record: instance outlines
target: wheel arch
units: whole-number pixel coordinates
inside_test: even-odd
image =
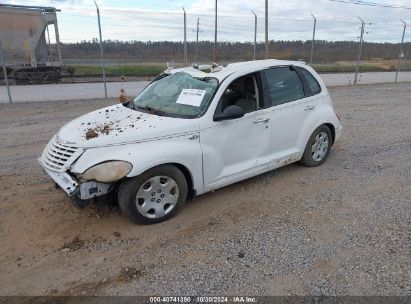
[[[186,165],[176,162],[163,162],[165,163],[161,163],[151,166],[147,167],[144,171],[136,175],[133,175],[126,178],[132,178],[145,172],[154,168],[168,165],[173,166],[180,170],[183,174],[187,182],[188,189],[188,193],[191,198],[196,196],[197,194],[197,190],[195,186],[194,179],[192,172],[190,171]]]
[[[304,124],[302,128],[303,132],[300,133],[297,146],[301,151],[305,151],[304,150],[308,141],[310,137],[316,129],[322,126],[326,126],[330,129],[332,137],[332,142],[331,140],[332,145],[333,145],[336,139],[336,126],[338,126],[334,120],[332,116],[327,116],[323,118],[317,118],[308,119]]]
[[[168,163],[162,165],[172,165],[178,168],[184,175],[186,179],[188,188],[188,193],[191,198],[196,196],[196,191],[194,187],[194,180],[193,176],[191,172],[185,165],[178,163]]]

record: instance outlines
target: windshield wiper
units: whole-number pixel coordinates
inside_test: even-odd
[[[135,105],[133,102],[134,106],[133,105],[134,109],[141,109],[146,111],[150,113],[151,114],[155,114],[161,116],[164,112],[161,111],[157,109],[153,108],[149,106],[143,106]]]

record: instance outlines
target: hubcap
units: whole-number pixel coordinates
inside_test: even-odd
[[[329,140],[328,135],[324,132],[320,132],[315,138],[313,143],[312,146],[312,159],[317,162],[321,161],[325,156],[327,153],[329,146]]]
[[[177,203],[179,196],[179,189],[177,184],[174,179],[166,176],[155,176],[143,182],[138,191],[136,197],[136,206],[139,212],[144,216],[150,218],[160,218],[166,215],[172,211]]]

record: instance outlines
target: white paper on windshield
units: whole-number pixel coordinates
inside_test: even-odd
[[[193,89],[183,89],[181,93],[176,102],[176,103],[181,104],[189,105],[197,107],[199,107],[206,93],[206,91],[205,90]]]

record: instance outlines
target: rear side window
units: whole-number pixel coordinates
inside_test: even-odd
[[[264,87],[264,97],[270,99],[273,107],[279,105],[300,99],[305,97],[303,85],[297,73],[289,67],[280,67],[278,68],[274,68],[267,70],[262,71],[263,77]]]
[[[298,70],[302,75],[305,79],[307,83],[308,91],[306,95],[308,96],[312,96],[320,93],[321,92],[321,88],[319,84],[315,78],[310,72],[303,68],[298,68]]]

